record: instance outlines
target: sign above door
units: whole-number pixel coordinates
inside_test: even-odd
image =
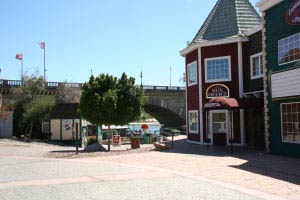
[[[220,84],[215,84],[210,86],[209,86],[206,91],[206,98],[208,99],[216,97],[230,97],[230,93],[229,89],[226,85]]]

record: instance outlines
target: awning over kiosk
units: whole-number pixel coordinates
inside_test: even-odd
[[[234,98],[218,97],[216,97],[211,99],[204,105],[204,109],[207,110],[229,109],[247,109],[252,108],[263,107],[263,99],[259,99],[255,98],[252,99],[248,98],[242,98],[238,99]]]

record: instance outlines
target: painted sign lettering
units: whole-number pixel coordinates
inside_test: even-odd
[[[207,88],[206,93],[206,98],[210,98],[219,97],[228,97],[230,96],[229,89],[228,87],[222,84],[214,84]]]
[[[294,0],[291,4],[286,12],[285,17],[286,22],[290,25],[300,25],[300,0]]]

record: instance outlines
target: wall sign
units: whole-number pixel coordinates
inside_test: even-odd
[[[207,88],[206,93],[206,98],[211,99],[209,98],[220,97],[229,97],[230,95],[229,89],[226,85],[220,84],[214,84]]]
[[[294,0],[291,4],[286,12],[285,17],[286,22],[290,25],[300,25],[300,0]]]

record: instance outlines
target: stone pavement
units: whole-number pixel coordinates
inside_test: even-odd
[[[212,180],[221,181],[230,184],[236,185],[255,190],[281,196],[287,199],[296,200],[300,200],[300,159],[279,156],[257,151],[234,147],[234,155],[231,155],[229,148],[219,147],[208,147],[191,144],[187,144],[184,137],[178,137],[175,143],[175,149],[159,152],[152,152],[129,155],[90,158],[99,161],[108,161],[116,163],[120,163],[129,164],[137,166],[149,166],[180,171],[194,175],[204,177]]]
[[[0,199],[223,199],[243,199],[296,200],[300,199],[300,160],[291,158],[266,154],[261,152],[236,148],[232,156],[229,149],[194,145],[186,143],[184,137],[178,136],[175,142],[175,149],[160,152],[154,151],[142,153],[134,153],[75,159],[60,159],[42,158],[43,154],[55,149],[67,151],[75,147],[63,147],[54,145],[14,143],[0,141],[0,172]]]

